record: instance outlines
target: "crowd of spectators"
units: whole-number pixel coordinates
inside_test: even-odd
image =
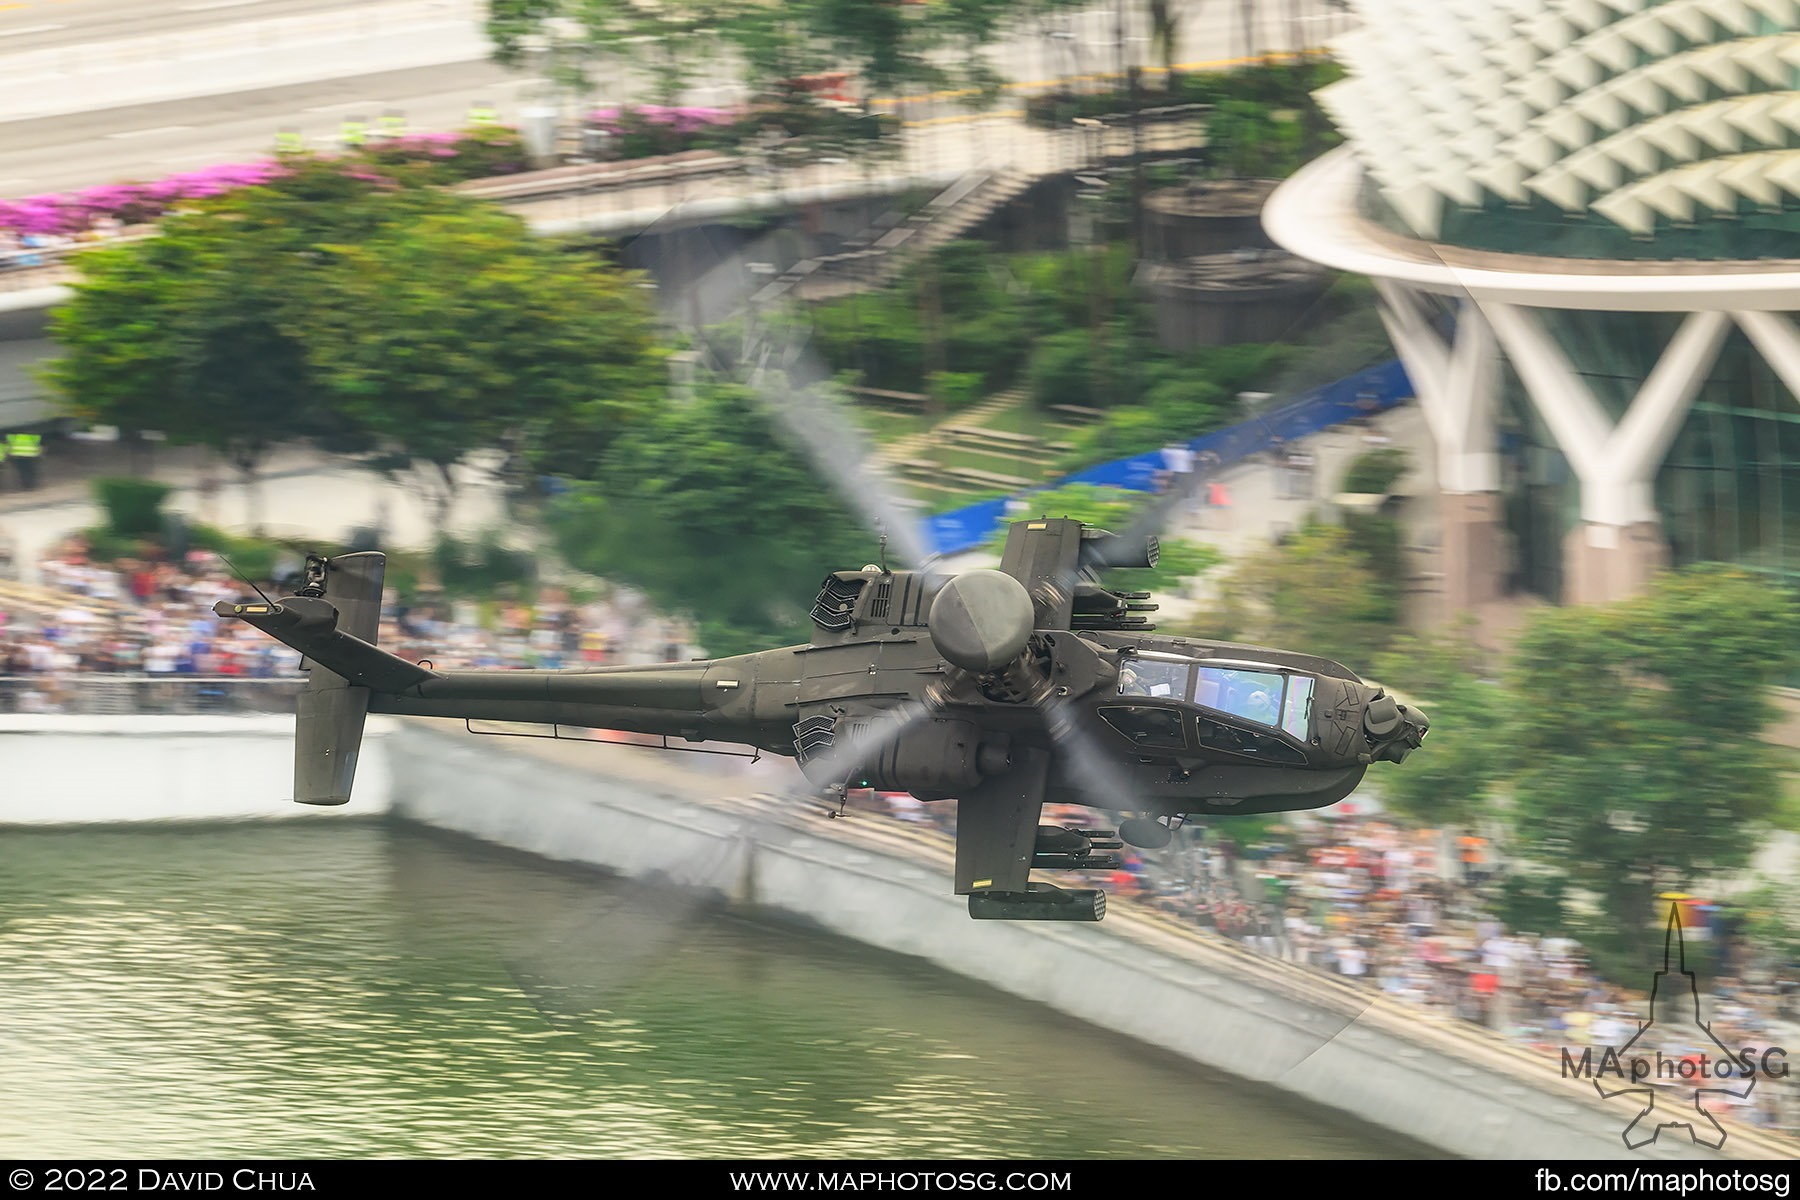
[[[94,561],[80,536],[65,541],[39,567],[44,586],[67,601],[55,609],[12,607],[0,597],[0,710],[44,712],[82,711],[84,705],[77,675],[131,676],[153,681],[299,680],[296,653],[240,622],[217,619],[210,610],[217,600],[242,600],[251,590],[212,551],[194,550],[183,561]],[[439,668],[544,668],[679,660],[697,655],[687,626],[650,611],[639,595],[621,587],[579,604],[563,589],[545,587],[527,601],[481,605],[433,592],[405,601],[391,588],[384,599],[383,647],[411,661],[429,660]],[[287,696],[269,690],[212,688],[205,690],[214,707],[254,707],[265,701],[285,705]],[[181,698],[147,689],[142,695],[157,708],[181,704]]]
[[[101,214],[91,218],[86,227],[76,232],[51,232],[23,231],[0,227],[0,272],[48,265],[66,249],[113,239],[121,235],[126,227],[117,216]]]
[[[1491,845],[1479,836],[1406,826],[1354,798],[1321,814],[1293,813],[1257,840],[1240,846],[1228,824],[1188,823],[1163,851],[1124,849],[1120,868],[1088,883],[1068,875],[1065,886],[1101,886],[1257,952],[1323,972],[1443,1019],[1479,1024],[1542,1056],[1547,1069],[1562,1072],[1565,1049],[1578,1064],[1585,1049],[1598,1066],[1606,1048],[1624,1048],[1650,1014],[1650,971],[1638,989],[1604,981],[1579,943],[1567,937],[1506,930],[1494,914],[1502,870]],[[1789,1046],[1800,1023],[1794,964],[1770,961],[1754,947],[1734,945],[1714,976],[1699,976],[1712,1036],[1732,1050]],[[1668,1002],[1658,1013],[1658,1034],[1645,1036],[1633,1050],[1663,1074],[1647,1081],[1673,1093],[1664,1106],[1691,1106],[1695,1082],[1678,1064],[1720,1057],[1706,1031],[1676,1020],[1680,1005]],[[1760,1076],[1745,1098],[1720,1097],[1744,1120],[1786,1133],[1800,1132],[1800,1107],[1779,1052],[1769,1067],[1779,1078]],[[924,804],[902,793],[882,796],[892,816],[954,832],[954,803]],[[1044,822],[1094,827],[1105,815],[1082,808],[1050,808]],[[1660,961],[1661,936],[1646,922],[1645,962]],[[1699,959],[1713,930],[1696,926],[1684,931]],[[1610,1091],[1639,1084],[1609,1076],[1600,1081]],[[1743,1091],[1743,1081],[1712,1083]]]

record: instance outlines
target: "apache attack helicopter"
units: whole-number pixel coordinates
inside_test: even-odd
[[[553,670],[435,670],[388,653],[377,646],[385,557],[377,551],[308,558],[304,582],[292,597],[215,605],[219,617],[240,619],[300,652],[311,679],[298,700],[294,799],[309,805],[348,803],[367,712],[603,729],[740,745],[795,758],[810,781],[840,798],[857,785],[956,802],[955,889],[976,919],[1100,921],[1105,893],[1031,881],[1031,871],[1114,870],[1121,845],[1164,846],[1184,818],[1321,808],[1348,796],[1374,761],[1402,762],[1426,737],[1427,718],[1332,660],[1290,651],[1151,634],[1149,594],[1102,586],[1101,570],[1156,566],[1156,537],[1116,535],[1065,517],[1013,522],[999,568],[947,573],[873,565],[828,575],[811,609],[811,643],[718,659],[653,665]],[[1040,825],[1044,804],[1081,805],[1127,816],[1115,830]]]

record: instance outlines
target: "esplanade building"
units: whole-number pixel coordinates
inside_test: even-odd
[[[1800,9],[1798,0],[1352,0],[1361,25],[1331,45],[1347,76],[1317,93],[1345,142],[1279,186],[1262,211],[1266,231],[1278,245],[1309,260],[1376,280],[1384,319],[1436,442],[1445,598],[1455,608],[1478,604],[1513,588],[1568,602],[1603,601],[1636,591],[1659,566],[1726,559],[1800,584]]]

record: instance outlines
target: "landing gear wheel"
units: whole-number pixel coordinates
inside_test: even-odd
[[[1172,829],[1155,818],[1129,818],[1121,822],[1118,829],[1120,839],[1133,846],[1144,849],[1160,849],[1167,846],[1172,839]]]

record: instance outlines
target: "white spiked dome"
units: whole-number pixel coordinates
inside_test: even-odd
[[[1635,235],[1649,235],[1663,222],[1691,223],[1790,206],[1800,199],[1800,0],[1351,0],[1362,25],[1331,46],[1348,77],[1321,90],[1317,98],[1350,142],[1381,195],[1417,237],[1439,240],[1447,213],[1464,208],[1547,203],[1569,215],[1595,214]]]

